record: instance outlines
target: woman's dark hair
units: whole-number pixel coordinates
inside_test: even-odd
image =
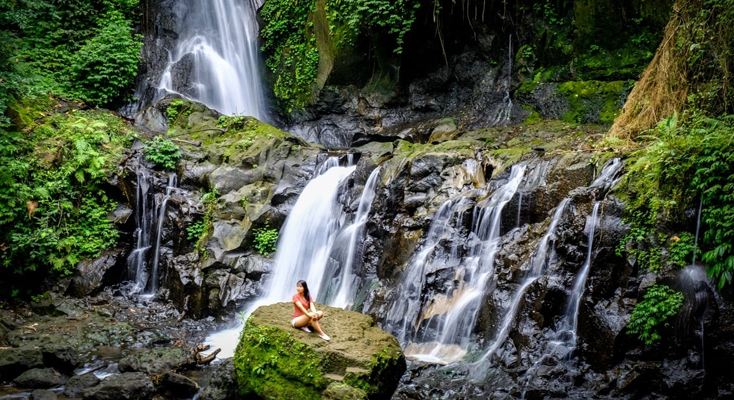
[[[310,294],[307,283],[303,280],[299,280],[296,285],[300,285],[302,286],[304,290],[303,295],[306,300],[307,304],[307,309],[310,308]]]

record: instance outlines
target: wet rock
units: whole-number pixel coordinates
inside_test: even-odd
[[[234,364],[232,359],[228,358],[215,367],[208,385],[202,390],[197,399],[202,400],[228,400],[236,398],[237,386],[234,370]]]
[[[67,397],[74,398],[81,397],[84,390],[91,387],[95,386],[102,381],[96,376],[92,372],[81,375],[72,376],[66,384],[64,391],[64,395]]]
[[[361,389],[353,387],[341,382],[334,382],[327,387],[322,394],[322,399],[327,400],[367,400],[368,398],[367,394]]]
[[[279,303],[274,305],[259,307],[249,318],[244,329],[235,357],[235,369],[240,393],[244,395],[250,394],[277,399],[306,398],[317,398],[325,395],[324,391],[333,383],[342,383],[364,392],[371,399],[382,399],[390,397],[406,367],[404,357],[396,338],[376,327],[373,319],[366,315],[330,307],[323,307],[326,316],[320,322],[322,327],[331,337],[331,341],[326,341],[313,334],[294,329],[289,325],[289,318],[292,313],[292,303]],[[330,395],[342,393],[348,396],[359,395],[356,390],[336,390],[333,386]],[[301,369],[301,365],[310,365],[310,374],[292,373]]]
[[[73,276],[67,292],[70,296],[81,297],[92,294],[100,290],[105,282],[106,274],[112,270],[116,266],[121,255],[121,250],[115,250],[104,253],[100,258],[84,260],[78,264]]]
[[[40,389],[39,389],[32,391],[29,397],[30,400],[57,400],[58,396],[53,392],[48,390]]]
[[[169,371],[165,373],[162,378],[161,383],[167,394],[177,398],[192,398],[199,390],[199,386],[197,383],[186,377]]]
[[[196,364],[190,352],[184,349],[176,348],[157,348],[141,353],[125,357],[119,361],[118,367],[121,372],[144,372],[149,375],[156,375],[161,374],[167,371],[186,369],[193,367]]]
[[[155,392],[155,388],[150,378],[145,374],[138,372],[129,372],[118,375],[108,376],[97,385],[93,387],[86,389],[82,392],[82,400],[148,400],[152,398]]]
[[[32,346],[28,346],[18,348],[0,349],[0,379],[5,380],[11,380],[27,370],[43,366],[43,356],[41,350]]]
[[[14,381],[18,386],[26,388],[40,388],[45,389],[60,385],[66,382],[67,378],[58,372],[51,368],[39,368],[26,371],[16,378]]]
[[[217,189],[220,194],[225,195],[232,191],[261,180],[262,178],[262,173],[259,169],[249,170],[245,170],[238,168],[223,166],[216,169],[209,174],[209,182],[212,187]]]
[[[45,366],[53,368],[64,373],[70,373],[78,366],[79,362],[77,351],[74,347],[68,345],[56,344],[51,344],[43,347],[42,351],[44,363]]]

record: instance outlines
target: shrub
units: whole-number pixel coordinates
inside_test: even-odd
[[[98,256],[101,250],[115,245],[119,233],[107,216],[116,207],[116,202],[108,198],[101,187],[115,160],[129,143],[129,131],[121,120],[105,113],[80,111],[69,115],[59,114],[39,122],[39,126],[27,133],[1,132],[0,137],[0,244],[0,269],[6,270],[1,290],[25,295],[18,287],[37,286],[38,279],[19,277],[28,275],[43,278],[50,274],[58,276],[69,275],[81,259]]]
[[[677,115],[662,121],[655,130],[644,138],[653,141],[647,148],[632,155],[638,159],[630,167],[627,176],[626,187],[629,197],[630,217],[626,220],[631,226],[631,233],[624,238],[618,249],[618,253],[625,251],[626,243],[632,239],[631,255],[645,247],[658,247],[662,245],[654,233],[659,214],[663,214],[670,221],[682,220],[686,209],[697,208],[702,201],[702,239],[703,260],[707,265],[708,275],[715,279],[720,289],[730,283],[734,276],[734,206],[734,134],[734,115],[724,116],[717,119],[708,118],[693,111],[684,116],[683,123],[679,124]],[[681,243],[672,241],[670,265],[686,265],[682,257],[688,257],[692,249],[689,235],[679,237],[686,240]]]
[[[144,148],[146,159],[152,161],[157,165],[165,169],[174,170],[177,162],[181,157],[180,148],[169,139],[166,139],[161,136],[156,136],[153,140],[147,143]]]
[[[632,334],[637,335],[639,340],[648,345],[653,343],[661,338],[659,331],[660,326],[669,326],[668,319],[677,314],[683,303],[683,295],[679,292],[677,292],[664,285],[654,285],[649,288],[642,301],[635,306],[628,327],[628,334]]]
[[[263,227],[254,230],[254,246],[258,253],[264,255],[272,253],[276,251],[276,245],[278,238],[278,230],[274,228],[269,228],[269,221],[266,221]]]
[[[132,29],[129,22],[125,19],[121,13],[112,11],[100,21],[101,29],[70,57],[69,74],[69,91],[73,96],[93,105],[101,105],[110,104],[120,99],[121,95],[132,87],[137,74],[139,54],[142,47],[142,35],[131,35]]]

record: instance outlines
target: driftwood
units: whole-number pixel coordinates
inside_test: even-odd
[[[197,364],[202,365],[207,365],[213,361],[218,353],[222,351],[218,348],[208,355],[201,354],[201,352],[209,349],[211,347],[208,345],[200,344],[195,347],[194,352],[194,358]]]

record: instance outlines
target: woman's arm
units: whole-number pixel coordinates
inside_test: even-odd
[[[297,307],[308,316],[311,317],[310,311],[306,309],[300,301],[296,301],[294,302]],[[311,305],[311,308],[313,308],[313,302]]]
[[[312,317],[317,320],[321,319],[323,315],[323,312],[320,312],[316,310],[315,306],[315,302],[312,301],[310,305],[310,311],[316,316]]]

